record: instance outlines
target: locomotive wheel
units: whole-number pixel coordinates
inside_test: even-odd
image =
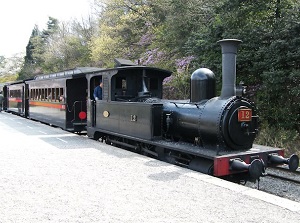
[[[97,141],[98,140],[101,138],[101,134],[99,132],[95,132],[94,137],[93,135],[93,139]]]
[[[190,162],[188,168],[205,174],[213,175],[213,161],[211,160],[206,159],[197,157]]]

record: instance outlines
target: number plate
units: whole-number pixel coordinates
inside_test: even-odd
[[[238,121],[241,122],[250,122],[252,119],[252,109],[239,109],[238,112]]]

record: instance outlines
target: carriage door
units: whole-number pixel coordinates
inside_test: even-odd
[[[21,112],[26,118],[25,113],[25,85],[22,85],[21,96],[21,101],[22,101],[20,106],[21,108]]]
[[[3,109],[6,110],[7,109],[8,95],[8,90],[7,86],[4,86],[3,89],[3,94],[4,98],[3,103]]]
[[[102,82],[102,76],[96,76],[92,78],[91,77],[90,84],[90,100],[89,98],[90,103],[90,107],[88,113],[89,111],[90,119],[90,123],[88,123],[88,125],[94,127],[96,126],[97,113],[96,109],[97,105],[97,103],[101,102],[98,100],[96,101],[93,94],[94,94],[94,90],[98,85],[99,87],[100,82]]]
[[[85,77],[81,77],[83,78],[68,79],[66,85],[66,107],[67,105],[66,114],[66,122],[67,128],[74,128],[75,131],[81,131],[85,128],[86,124],[87,110],[87,81]]]
[[[25,117],[28,117],[29,113],[29,89],[28,84],[25,84],[24,91],[24,95],[25,93],[24,98],[24,103],[25,109],[24,107],[25,111],[24,109],[25,115]]]

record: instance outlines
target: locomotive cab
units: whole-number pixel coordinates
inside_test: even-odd
[[[165,77],[170,76],[171,72],[162,70],[156,68],[152,68],[140,66],[133,66],[129,67],[118,67],[114,69],[105,70],[101,72],[89,75],[89,99],[94,100],[93,93],[94,88],[98,85],[100,79],[102,79],[103,84],[102,91],[103,91],[102,100],[109,101],[132,102],[137,101],[143,98],[155,97],[161,99],[163,90],[162,82]]]
[[[124,135],[131,137],[149,140],[156,138],[161,138],[161,120],[156,118],[161,116],[163,106],[160,101],[163,91],[162,83],[164,78],[170,76],[172,72],[156,68],[141,66],[123,66],[105,70],[87,75],[89,86],[87,132],[88,136],[92,138],[106,138],[118,135]],[[102,90],[102,100],[94,100],[93,95],[96,79],[102,78],[103,85]]]
[[[129,102],[140,101],[146,98],[154,97],[162,99],[162,82],[165,76],[160,76],[158,72],[154,70],[139,68],[136,67],[135,69],[125,70],[119,70],[119,72],[111,78],[111,101],[125,101]]]

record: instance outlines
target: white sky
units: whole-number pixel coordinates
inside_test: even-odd
[[[49,16],[53,17],[61,21],[68,21],[74,18],[79,18],[77,19],[86,18],[91,12],[91,4],[92,0],[1,0],[0,5],[0,56],[10,57],[11,56],[18,53],[25,52],[28,41],[35,24],[38,25],[40,30],[45,29]]]

